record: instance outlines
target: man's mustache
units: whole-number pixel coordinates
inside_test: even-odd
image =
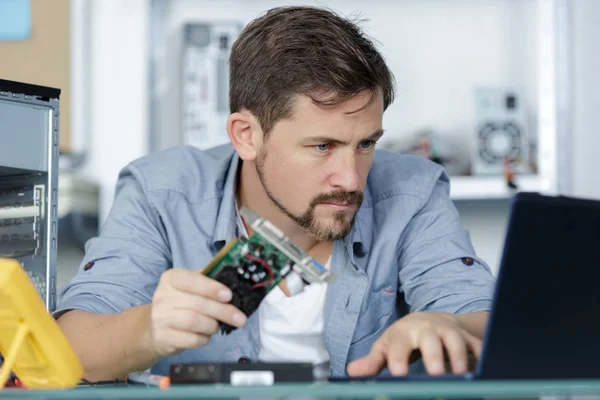
[[[361,206],[363,199],[363,193],[359,191],[338,191],[325,194],[319,194],[313,198],[310,204],[311,208],[313,208],[317,205],[323,203],[341,203],[351,205],[356,205]]]

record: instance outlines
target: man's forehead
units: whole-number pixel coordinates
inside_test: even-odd
[[[307,95],[299,94],[295,96],[291,115],[280,120],[276,123],[273,129],[279,140],[290,140],[294,142],[309,141],[313,138],[320,136],[322,140],[337,141],[347,143],[364,140],[378,132],[382,132],[383,110],[383,100],[381,95],[371,102],[371,95],[367,93],[362,93],[337,106],[322,106],[317,104]]]

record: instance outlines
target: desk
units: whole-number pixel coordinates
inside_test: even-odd
[[[0,391],[0,398],[72,399],[201,399],[205,398],[220,399],[266,399],[270,398],[307,400],[312,399],[369,399],[374,398],[378,400],[391,399],[458,398],[465,399],[488,398],[541,398],[548,399],[554,397],[562,400],[574,397],[584,399],[600,399],[600,380],[574,380],[570,381],[521,381],[455,382],[347,383],[281,384],[269,387],[193,386],[175,386],[165,390],[141,386],[95,387],[84,387],[61,391],[28,391],[19,389]]]

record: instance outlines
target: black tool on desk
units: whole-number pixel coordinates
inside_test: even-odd
[[[82,380],[77,386],[78,387],[111,387],[124,386],[128,386],[128,383],[125,381],[117,379],[112,380],[94,381],[90,381],[83,379]]]
[[[309,363],[249,363],[245,364],[233,363],[188,363],[184,364],[174,364],[170,366],[170,385],[185,384],[213,384],[220,383],[235,386],[270,386],[276,383],[291,382],[313,382],[313,365]]]
[[[579,199],[561,196],[546,196],[535,193],[519,193],[513,199],[498,278],[480,360],[475,373],[464,375],[357,378],[329,378],[333,381],[356,380],[518,379],[571,379],[600,378],[600,291],[598,287],[600,280],[600,201]]]

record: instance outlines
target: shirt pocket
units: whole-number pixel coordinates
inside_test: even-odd
[[[396,295],[395,291],[384,289],[370,294],[366,301],[361,308],[360,313],[354,333],[351,345],[356,345],[379,337],[385,330],[389,326],[397,319],[396,304]]]

